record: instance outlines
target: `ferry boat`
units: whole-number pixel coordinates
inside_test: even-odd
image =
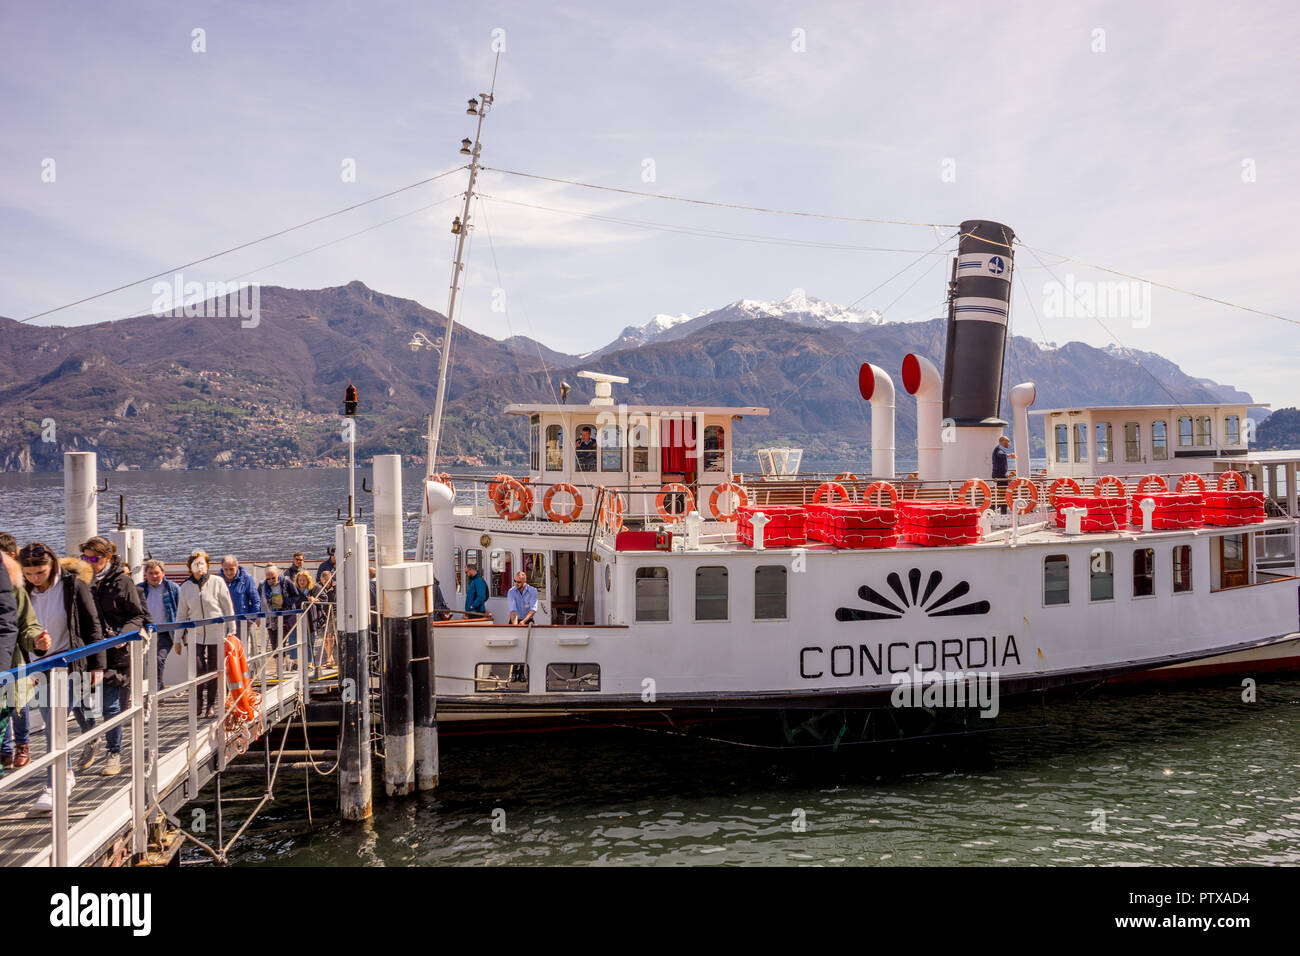
[[[416,559],[431,562],[450,609],[433,628],[439,720],[628,719],[650,715],[670,722],[701,715],[889,707],[911,688],[992,680],[1002,698],[1107,679],[1173,678],[1300,667],[1300,582],[1297,578],[1297,453],[1251,453],[1246,405],[1032,409],[1037,389],[1027,382],[1010,389],[1015,450],[1028,462],[1031,415],[1042,417],[1048,451],[1046,473],[991,480],[993,451],[1007,428],[1000,403],[1015,244],[1012,229],[994,221],[963,222],[948,300],[947,347],[942,371],[924,355],[908,355],[898,371],[903,387],[917,399],[917,472],[900,478],[894,467],[894,382],[889,370],[863,364],[858,385],[871,407],[871,460],[861,475],[790,475],[789,456],[757,478],[733,469],[736,433],[767,408],[637,404],[619,401],[613,390],[628,380],[592,371],[596,394],[589,404],[510,404],[503,412],[528,420],[530,466],[527,475],[492,479],[427,474]],[[522,570],[539,598],[532,626],[511,625],[507,603],[513,575]],[[464,614],[469,567],[486,576],[486,617]]]

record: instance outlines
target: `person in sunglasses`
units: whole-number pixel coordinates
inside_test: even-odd
[[[94,573],[91,588],[98,610],[105,639],[119,635],[152,627],[153,622],[125,565],[118,556],[116,545],[104,537],[95,536],[81,545],[82,559],[92,567]],[[128,642],[107,649],[104,677],[104,695],[103,717],[107,721],[119,714],[129,691],[130,665],[130,650]],[[122,731],[119,725],[105,733],[107,757],[102,773],[106,776],[117,775],[121,770]]]

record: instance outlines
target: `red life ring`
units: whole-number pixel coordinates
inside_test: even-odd
[[[499,473],[488,484],[487,492],[489,500],[496,507],[497,498],[501,491],[504,483],[510,480],[509,476],[503,473]]]
[[[1060,477],[1052,482],[1048,489],[1048,500],[1052,507],[1056,507],[1057,496],[1061,488],[1068,486],[1071,490],[1072,494],[1077,495],[1081,494],[1081,489],[1079,484],[1075,479],[1068,477]]]
[[[656,498],[656,509],[661,518],[671,522],[681,521],[692,511],[696,510],[696,506],[693,493],[686,485],[678,482],[672,482],[664,484]],[[667,495],[680,495],[685,494],[684,509],[681,514],[674,514],[665,507],[665,503]]]
[[[504,476],[505,480],[501,483],[493,502],[498,515],[510,521],[519,520],[531,511],[533,503],[533,494],[531,489],[515,478]],[[509,505],[513,499],[514,507]]]
[[[833,494],[838,494],[841,501],[850,501],[851,497],[846,489],[837,481],[828,481],[819,485],[814,494],[812,503],[816,504],[821,503],[823,499],[828,497]],[[833,498],[828,503],[835,503]]]
[[[1189,472],[1181,476],[1176,486],[1176,492],[1182,494],[1187,485],[1193,483],[1197,485],[1200,494],[1204,495],[1206,491],[1206,483],[1200,475]]]
[[[843,481],[855,482],[859,481],[858,477],[852,473],[839,473],[833,480],[836,482],[845,482]]]
[[[989,484],[981,479],[968,479],[960,488],[958,494],[958,500],[964,502],[968,500],[968,492],[978,488],[982,497],[982,503],[978,507],[981,514],[991,506],[992,500],[992,493]]]
[[[615,534],[622,530],[625,507],[623,496],[617,490],[612,490],[603,497],[600,518],[601,525],[608,533]]]
[[[890,482],[880,480],[872,483],[864,490],[862,500],[864,504],[874,504],[876,495],[881,492],[887,493],[890,499],[890,507],[895,507],[899,499],[897,491]]]
[[[1123,482],[1119,477],[1112,475],[1108,475],[1096,480],[1092,490],[1093,497],[1105,497],[1104,490],[1113,485],[1118,486],[1118,491],[1116,495],[1111,496],[1126,496],[1126,488]]]
[[[1168,489],[1167,483],[1162,476],[1155,474],[1147,474],[1140,480],[1136,491],[1136,495],[1143,495],[1146,491],[1146,487],[1149,482],[1153,482],[1158,485],[1159,493],[1166,493]]]
[[[1037,508],[1039,500],[1039,493],[1036,484],[1029,479],[1018,477],[1010,481],[1006,490],[1005,497],[1008,508],[1020,514],[1025,514]],[[1023,499],[1018,497],[1017,492],[1024,487],[1029,493],[1028,497]]]
[[[559,482],[551,486],[545,494],[543,500],[543,507],[547,517],[552,521],[560,523],[569,523],[576,519],[581,514],[583,507],[583,498],[576,487],[566,482]],[[555,512],[552,508],[552,500],[557,492],[567,492],[573,499],[573,508],[568,512]]]
[[[1246,483],[1243,476],[1239,472],[1232,470],[1228,470],[1219,475],[1216,485],[1216,491],[1231,490],[1242,491],[1246,489]],[[1233,479],[1234,487],[1231,489],[1225,487],[1229,479]]]
[[[738,520],[738,509],[748,503],[747,495],[744,489],[739,483],[732,481],[726,481],[716,486],[710,496],[709,507],[716,520],[729,522]],[[732,511],[724,513],[719,510],[718,501],[720,494],[730,491],[738,499],[735,507]]]

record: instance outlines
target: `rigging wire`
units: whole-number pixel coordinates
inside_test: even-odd
[[[922,222],[846,216],[795,211],[761,207],[661,194],[570,180],[484,166],[483,170],[536,180],[606,191],[647,198],[666,200],[699,205],[791,216],[850,222],[947,228],[956,228],[956,224]]]
[[[284,235],[336,216],[444,178],[466,167],[460,166],[445,172],[371,198],[313,218],[267,235],[171,268],[155,274],[123,284],[111,289],[70,302],[18,320],[20,324],[80,305],[153,280],[167,276],[188,268]]]

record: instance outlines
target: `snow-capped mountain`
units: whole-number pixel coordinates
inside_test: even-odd
[[[807,327],[883,325],[884,320],[878,311],[836,305],[808,295],[797,288],[791,295],[777,302],[743,299],[714,310],[705,310],[693,316],[658,314],[643,326],[627,326],[615,340],[602,348],[580,356],[584,359],[598,358],[611,353],[652,343],[683,338],[703,328],[718,322],[728,322],[759,318],[775,318]]]

